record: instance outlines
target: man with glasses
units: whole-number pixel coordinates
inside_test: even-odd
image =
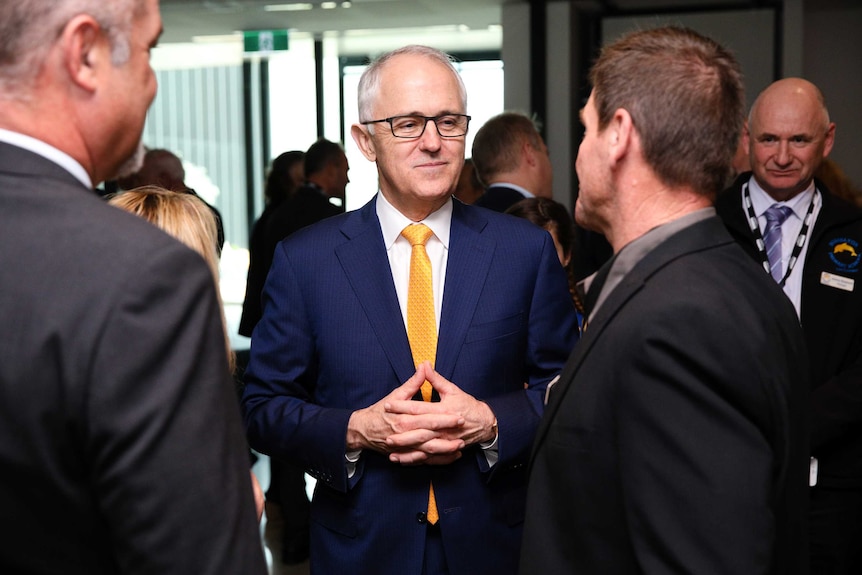
[[[303,464],[318,481],[312,505],[311,572],[387,575],[515,573],[518,559],[526,490],[525,464],[543,408],[545,387],[558,373],[577,338],[574,311],[551,237],[530,223],[451,201],[463,161],[468,123],[465,87],[447,55],[428,47],[408,46],[382,56],[365,71],[359,85],[359,123],[352,127],[352,136],[365,157],[378,165],[379,193],[362,209],[325,220],[289,237],[278,246],[263,296],[263,316],[253,336],[243,403],[249,439],[256,450]]]

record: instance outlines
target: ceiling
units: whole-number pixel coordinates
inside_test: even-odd
[[[268,29],[288,29],[310,33],[320,33],[329,31],[368,30],[441,26],[463,26],[473,29],[484,29],[500,23],[500,6],[512,0],[360,0],[325,2],[321,0],[302,0],[313,7],[309,10],[297,11],[267,11],[266,6],[295,3],[301,0],[160,0],[164,29],[161,42],[186,42],[197,36],[224,35],[243,30]],[[336,6],[325,10],[320,4],[328,4]]]
[[[270,29],[289,29],[303,33],[342,32],[350,30],[375,30],[443,26],[458,26],[464,29],[481,30],[501,24],[501,5],[523,3],[527,0],[353,0],[346,2],[339,0],[328,2],[324,0],[161,0],[160,4],[165,30],[161,42],[189,42],[195,37],[228,35],[241,30]],[[571,0],[580,7],[612,12],[681,10],[725,7],[729,9],[765,7],[780,4],[782,0]],[[823,10],[858,6],[858,0],[807,0],[806,10]],[[303,1],[310,9],[299,11],[268,11],[267,6],[295,4]]]

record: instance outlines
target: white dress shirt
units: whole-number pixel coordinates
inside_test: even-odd
[[[407,299],[412,248],[410,242],[400,234],[406,226],[415,223],[424,223],[433,233],[426,243],[426,250],[432,267],[432,286],[434,298],[435,324],[439,333],[446,269],[448,257],[451,221],[453,207],[451,198],[439,209],[420,222],[413,222],[388,202],[382,193],[377,193],[376,210],[380,224],[405,328],[407,324]]]
[[[781,251],[782,255],[781,264],[782,275],[786,272],[789,260],[813,197],[814,203],[811,223],[803,246],[798,259],[783,287],[785,293],[793,304],[798,316],[801,317],[801,294],[804,263],[814,226],[822,204],[821,194],[815,194],[815,188],[813,180],[808,188],[785,202],[777,202],[763,190],[752,176],[749,180],[748,186],[754,212],[762,235],[766,225],[765,211],[774,204],[789,206],[793,212],[785,221],[781,227],[782,238],[781,243]]]

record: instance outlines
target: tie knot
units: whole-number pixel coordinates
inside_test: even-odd
[[[401,234],[410,242],[412,246],[420,245],[424,245],[433,233],[430,228],[423,224],[416,224],[414,225],[409,225],[402,230]]]
[[[792,212],[791,208],[787,206],[783,206],[775,204],[766,209],[765,216],[768,222],[773,222],[779,226],[789,217]]]

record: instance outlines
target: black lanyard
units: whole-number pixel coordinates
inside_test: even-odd
[[[795,265],[805,243],[810,225],[813,218],[813,212],[816,196],[818,191],[815,189],[807,212],[803,220],[803,224],[797,237],[789,260],[786,272],[781,280],[777,283],[783,288]],[[749,227],[754,235],[762,264],[766,272],[770,274],[770,266],[765,248],[765,245],[753,207],[747,182],[742,187],[743,193],[743,203],[747,211]]]

